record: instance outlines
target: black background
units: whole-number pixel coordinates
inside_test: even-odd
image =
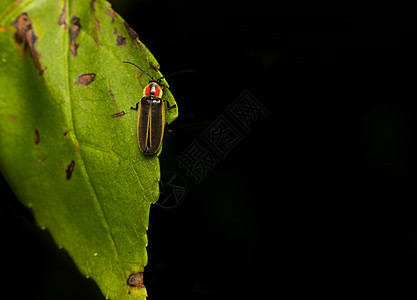
[[[175,209],[151,208],[148,251],[149,261],[144,277],[150,299],[261,299],[290,292],[294,294],[330,296],[366,294],[372,296],[412,292],[417,279],[416,114],[415,94],[417,35],[415,16],[412,9],[350,4],[345,6],[282,5],[264,1],[253,3],[177,1],[114,1],[113,6],[126,20],[159,61],[162,73],[191,69],[196,72],[170,77],[169,82],[180,109],[180,117],[168,127],[173,131],[165,135],[160,171],[180,174],[188,186],[185,201]],[[3,291],[36,299],[100,299],[100,293],[93,282],[82,277],[65,252],[57,249],[48,234],[37,228],[27,211],[20,206],[3,181],[2,192],[9,201],[1,201],[1,232],[4,267]],[[176,158],[212,124],[245,89],[268,109],[268,117],[252,123],[251,130],[197,185],[178,165]]]

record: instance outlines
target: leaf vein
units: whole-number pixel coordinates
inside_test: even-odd
[[[84,173],[86,180],[91,192],[93,200],[97,203],[99,211],[103,218],[105,227],[108,233],[111,242],[115,252],[117,261],[120,268],[120,271],[123,275],[123,269],[121,263],[120,257],[115,243],[114,238],[109,225],[101,203],[98,197],[94,187],[92,183],[86,168],[84,160],[82,156],[81,151],[77,151],[79,157],[80,163],[80,169],[82,173]],[[79,145],[75,129],[73,114],[73,108],[71,100],[71,93],[69,75],[69,68],[71,57],[69,53],[69,35],[67,31],[63,31],[65,36],[65,45],[64,50],[67,58],[66,63],[66,70],[65,74],[66,78],[66,89],[68,105],[68,115],[70,120],[70,124],[72,128],[71,133],[72,140],[76,149],[79,149]],[[67,18],[69,17],[69,13],[70,9],[69,4],[70,0],[67,3]]]

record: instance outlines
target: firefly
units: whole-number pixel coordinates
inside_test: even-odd
[[[162,144],[165,124],[165,109],[164,100],[161,99],[163,94],[162,90],[164,86],[160,84],[161,80],[165,77],[162,77],[156,80],[149,74],[133,63],[129,62],[124,62],[134,66],[152,79],[143,89],[143,96],[140,101],[136,103],[136,107],[131,107],[131,109],[138,111],[137,120],[137,137],[140,150],[147,155],[152,155],[158,152]],[[169,109],[174,106],[168,106]]]

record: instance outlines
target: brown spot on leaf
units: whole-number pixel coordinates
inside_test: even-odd
[[[116,27],[113,32],[116,36],[116,45],[118,46],[122,46],[126,45],[126,39],[125,37],[118,34],[118,31]]]
[[[124,23],[124,24],[129,34],[134,41],[137,42],[138,39],[139,41],[139,37],[137,33],[125,22]]]
[[[29,47],[29,52],[34,62],[36,67],[39,71],[39,74],[42,75],[45,70],[42,67],[39,60],[39,55],[35,49],[35,45],[37,40],[37,36],[35,35],[32,23],[27,13],[21,13],[13,22],[14,27],[16,28],[15,39],[18,44],[23,44],[24,48],[24,54],[26,50]]]
[[[114,10],[110,8],[111,9],[106,9],[106,11],[105,11],[107,15],[109,15],[111,18],[111,24],[113,24],[115,20],[115,12]]]
[[[39,144],[40,139],[38,130],[35,128],[34,135],[35,133],[35,139],[34,140],[36,145]]]
[[[145,287],[143,283],[143,272],[138,272],[140,273],[132,274],[131,274],[127,280],[127,284],[131,287],[135,288],[136,289],[141,289]]]
[[[119,117],[125,115],[125,111],[121,111],[117,113],[110,116],[113,118]]]
[[[73,160],[72,160],[70,164],[68,166],[66,170],[66,179],[69,180],[71,178],[75,163]]]
[[[113,102],[118,112],[110,116],[113,118],[125,115],[125,112],[123,111],[119,111],[119,107],[118,106],[115,98],[112,92],[113,89],[111,88],[109,89],[109,93],[113,100]]]
[[[95,78],[95,74],[93,73],[87,73],[79,75],[77,80],[76,83],[81,86],[86,86],[93,82]]]
[[[117,35],[116,38],[116,45],[119,46],[124,46],[126,43],[126,38],[120,35]]]
[[[100,24],[98,19],[96,15],[95,6],[95,1],[97,0],[91,0],[90,5],[91,9],[95,24],[95,29],[93,29],[92,34],[93,32],[95,44],[98,45],[98,32],[100,28]]]
[[[67,24],[65,20],[66,18],[66,12],[67,4],[67,0],[65,0],[64,5],[62,9],[61,13],[58,19],[58,25],[64,25],[64,29],[66,30],[67,28]]]
[[[154,69],[155,71],[159,71],[160,67],[159,65],[155,65],[153,62],[149,62],[150,67]]]
[[[76,44],[76,40],[79,34],[81,29],[80,20],[78,17],[74,16],[73,16],[71,20],[71,23],[72,25],[70,29],[70,39],[71,37],[70,49],[73,56],[76,57],[77,55],[77,50],[79,46],[79,44]]]
[[[112,97],[114,104],[116,107],[117,109],[118,107],[118,106],[116,102],[115,98],[112,92],[114,90],[111,88],[110,87],[109,92],[110,96]]]
[[[140,42],[138,34],[125,22],[124,23],[125,27],[129,34],[136,44],[140,47],[142,51],[146,51],[146,47]]]
[[[69,131],[65,131],[63,135],[66,136],[67,136],[67,135]]]
[[[17,43],[19,44],[23,43],[26,39],[26,35],[25,35],[28,30],[32,30],[32,23],[27,14],[28,13],[21,13],[13,22],[14,27],[16,28],[16,32],[14,36]]]
[[[9,115],[10,119],[15,122],[17,121],[17,118],[14,116],[13,115]]]

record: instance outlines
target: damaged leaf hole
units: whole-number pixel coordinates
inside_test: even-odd
[[[42,75],[47,68],[43,69],[40,63],[39,58],[39,53],[35,50],[35,45],[38,39],[34,31],[33,27],[32,22],[27,13],[23,12],[12,22],[16,30],[14,37],[16,42],[20,45],[23,44],[23,54],[25,54],[27,49],[29,49],[29,53],[33,60],[37,69],[39,70],[39,75]]]
[[[95,78],[95,73],[86,73],[78,76],[76,83],[81,86],[87,86],[93,82]]]
[[[137,289],[141,289],[145,287],[143,283],[143,272],[137,272],[139,273],[131,274],[127,280],[127,282],[128,286]]]
[[[74,170],[74,167],[75,163],[73,159],[70,164],[68,166],[66,170],[66,179],[69,180],[71,178],[73,170]]]

